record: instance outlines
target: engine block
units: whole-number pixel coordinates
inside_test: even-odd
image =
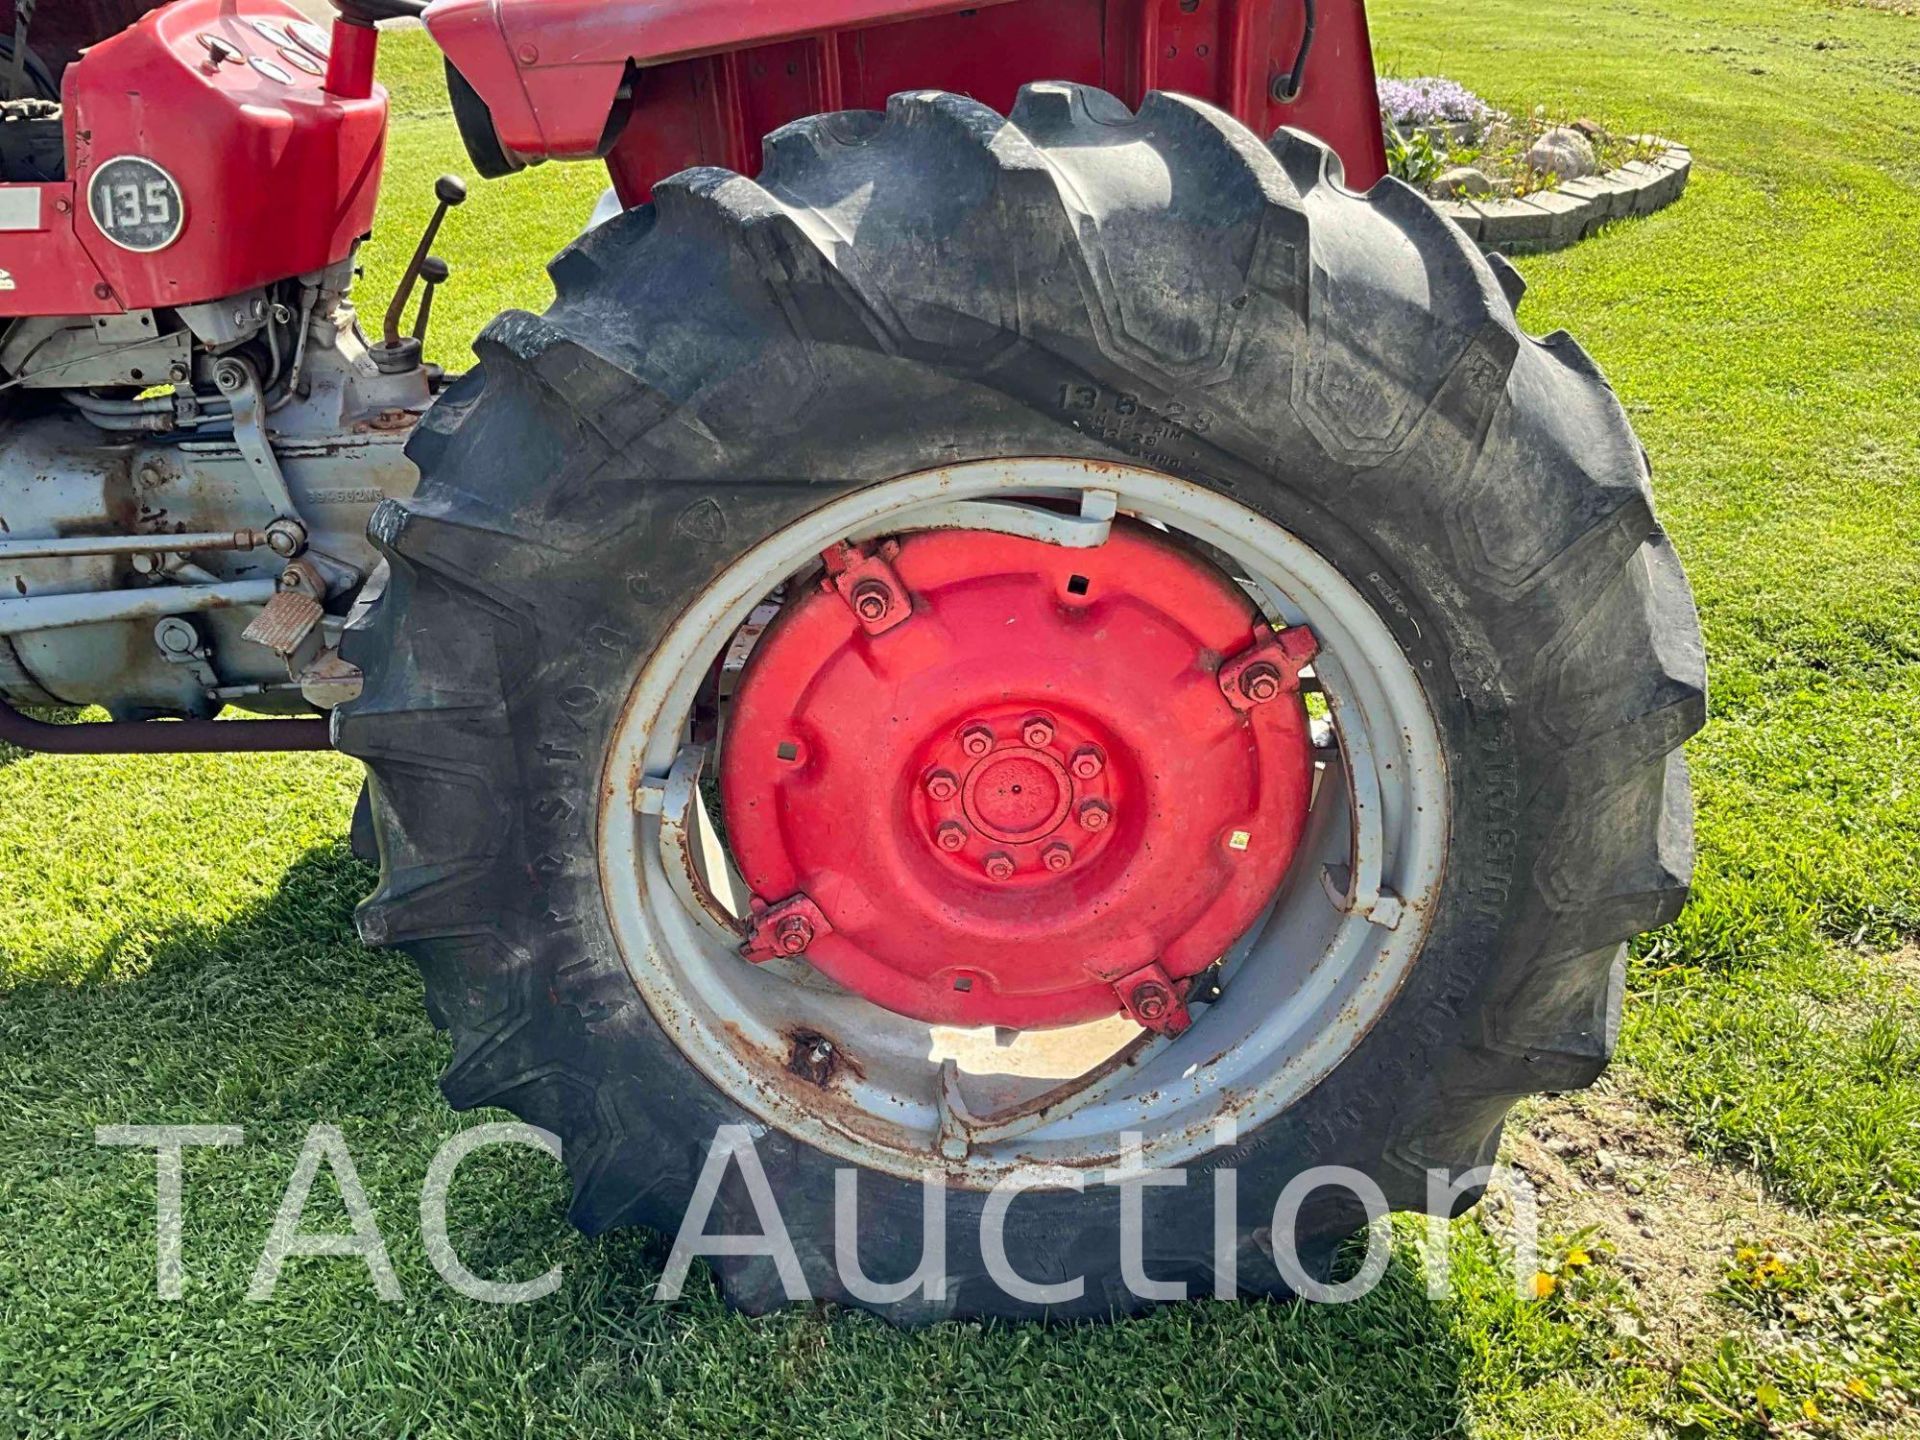
[[[100,705],[119,719],[210,716],[229,703],[270,715],[303,712],[339,698],[341,678],[332,654],[347,611],[374,564],[365,524],[381,499],[410,495],[416,478],[404,444],[432,397],[432,371],[382,372],[353,321],[350,262],[303,280],[233,298],[191,318],[226,338],[194,334],[176,312],[144,312],[158,339],[178,350],[191,377],[169,393],[111,400],[56,384],[76,371],[129,363],[107,340],[86,351],[93,323],[55,321],[38,333],[22,320],[0,345],[0,366],[11,370],[13,413],[0,429],[0,698],[14,705]],[[49,374],[20,359],[36,333],[66,338],[62,368]]]

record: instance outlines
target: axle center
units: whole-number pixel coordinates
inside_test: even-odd
[[[1055,831],[1067,817],[1073,796],[1073,785],[1060,761],[1042,751],[1021,747],[995,751],[975,766],[965,781],[964,806],[969,819],[983,834],[1008,843],[1031,842]]]

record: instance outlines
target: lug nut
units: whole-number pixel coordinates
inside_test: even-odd
[[[1043,715],[1029,718],[1024,724],[1022,733],[1025,744],[1029,747],[1037,749],[1046,747],[1052,743],[1055,733],[1053,721],[1048,717]]]
[[[1086,745],[1076,750],[1071,761],[1071,770],[1075,777],[1084,780],[1091,780],[1098,777],[1104,769],[1104,755],[1098,746]]]
[[[967,828],[958,822],[948,821],[938,826],[935,834],[936,842],[941,849],[950,853],[958,852],[964,848],[967,842],[968,834]]]
[[[1272,701],[1282,693],[1282,678],[1276,666],[1262,662],[1249,667],[1240,677],[1240,688],[1243,695],[1252,702],[1262,704]]]
[[[950,772],[945,770],[935,770],[926,777],[925,784],[926,792],[933,800],[943,802],[952,800],[958,793],[959,785],[957,778]]]
[[[893,600],[890,589],[877,579],[861,582],[853,591],[852,600],[856,614],[865,622],[874,623],[884,619],[892,607]]]
[[[1132,993],[1132,1007],[1141,1018],[1148,1021],[1155,1021],[1165,1017],[1173,999],[1165,987],[1154,981],[1148,981],[1136,987]]]
[[[985,724],[972,724],[963,729],[960,735],[960,742],[964,753],[970,757],[977,758],[984,756],[994,747],[994,732]]]
[[[1073,852],[1070,846],[1060,841],[1047,847],[1043,854],[1043,863],[1048,870],[1055,873],[1063,872],[1070,868],[1073,862]]]
[[[793,915],[780,920],[775,930],[775,942],[781,953],[791,956],[804,953],[814,940],[814,929],[808,920],[801,916]]]
[[[1097,800],[1089,800],[1082,805],[1078,813],[1079,821],[1083,828],[1091,832],[1098,832],[1107,827],[1111,818],[1111,810],[1104,802]]]
[[[984,870],[989,879],[999,882],[1006,882],[1015,876],[1015,864],[1011,857],[1003,852],[994,852],[985,859]]]

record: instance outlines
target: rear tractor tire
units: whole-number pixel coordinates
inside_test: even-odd
[[[383,876],[359,918],[364,938],[410,952],[455,1049],[442,1089],[455,1107],[502,1106],[562,1137],[580,1226],[678,1229],[721,1127],[747,1126],[811,1294],[917,1323],[952,1317],[1109,1316],[1150,1303],[1123,1280],[1118,1189],[1101,1177],[1128,1146],[1193,1183],[1144,1190],[1147,1271],[1186,1293],[1287,1293],[1268,1222],[1285,1183],[1316,1165],[1360,1171],[1394,1208],[1425,1209],[1430,1182],[1490,1163],[1513,1100],[1594,1081],[1615,1045],[1627,941],[1679,912],[1693,863],[1684,741],[1704,722],[1703,650],[1686,580],[1652,510],[1645,458],[1609,385],[1571,338],[1525,336],[1496,274],[1456,229],[1396,180],[1357,195],[1320,142],[1284,131],[1268,145],[1205,104],[1153,94],[1136,114],[1098,90],[1032,85],[1008,119],[947,93],[798,122],[770,136],[760,179],[694,169],[558,257],[551,310],[501,315],[412,443],[421,489],[373,520],[392,578],[346,640],[367,689],[336,721],[338,743],[369,765]],[[836,1169],[858,1174],[860,1273],[890,1282],[920,1263],[924,1175],[945,1186],[948,1284],[892,1298],[846,1279],[833,1225]],[[1321,1189],[1298,1214],[1299,1274],[1320,1275],[1363,1218],[1352,1195]],[[993,1184],[1038,1163],[1051,1178],[1003,1212],[1005,1262],[1037,1286],[1008,1292],[980,1238]],[[714,1260],[728,1301],[761,1312],[793,1297],[767,1256]],[[752,1197],[731,1171],[705,1229],[759,1234]],[[1238,1228],[1215,1248],[1211,1171],[1238,1171]]]

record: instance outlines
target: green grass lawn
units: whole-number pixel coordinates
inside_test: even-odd
[[[489,1151],[469,1162],[454,1196],[455,1238],[474,1269],[512,1279],[564,1265],[563,1287],[545,1301],[500,1310],[458,1298],[436,1281],[418,1234],[418,1189],[435,1147],[462,1126],[434,1089],[447,1047],[426,1021],[410,965],[356,945],[349,913],[371,879],[343,848],[356,767],[341,759],[0,760],[0,1434],[953,1434],[1250,1434],[1291,1436],[1920,1434],[1920,782],[1920,286],[1920,17],[1811,0],[1607,0],[1575,6],[1382,0],[1374,14],[1381,61],[1400,74],[1448,73],[1508,108],[1544,104],[1685,140],[1698,157],[1692,189],[1677,207],[1525,266],[1527,326],[1576,332],[1616,381],[1652,456],[1665,518],[1691,568],[1712,657],[1714,723],[1693,747],[1702,863],[1693,907],[1637,954],[1620,1063],[1600,1110],[1545,1101],[1516,1126],[1520,1149],[1603,1118],[1616,1150],[1648,1157],[1640,1229],[1585,1230],[1592,1210],[1632,1202],[1581,1182],[1548,1194],[1550,1297],[1516,1301],[1482,1220],[1459,1222],[1456,1296],[1425,1299],[1414,1226],[1402,1224],[1388,1281],[1355,1307],[1190,1305],[1109,1329],[894,1332],[863,1317],[801,1313],[753,1322],[725,1314],[703,1283],[672,1307],[649,1299],[665,1245],[639,1233],[589,1243],[567,1229],[558,1167],[529,1152]],[[442,246],[455,271],[433,349],[449,364],[496,309],[545,302],[543,263],[579,226],[604,181],[594,167],[549,167],[476,189]],[[405,1299],[381,1304],[357,1261],[295,1260],[270,1304],[247,1303],[246,1284],[307,1126],[342,1126],[388,1240]],[[465,169],[424,36],[388,46],[396,112],[390,185],[364,294],[382,301],[444,169]],[[188,1157],[185,1299],[154,1298],[152,1157],[93,1145],[99,1123],[242,1123],[245,1145]],[[1684,1305],[1635,1259],[1701,1214],[1705,1187],[1762,1188],[1745,1221],[1700,1223],[1693,1291]],[[307,1227],[345,1228],[338,1198],[323,1179]]]

